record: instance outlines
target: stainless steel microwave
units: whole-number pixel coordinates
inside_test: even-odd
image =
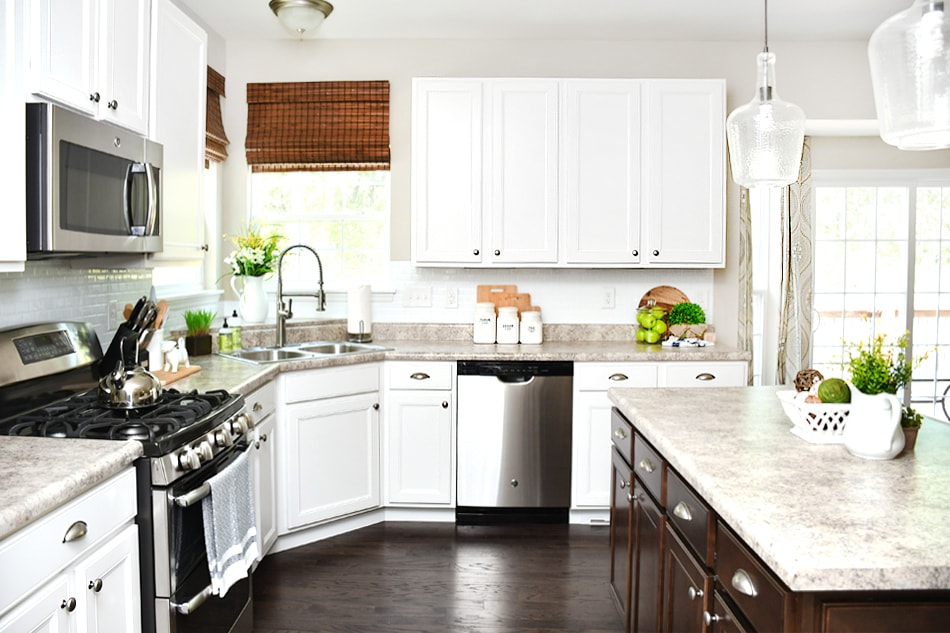
[[[50,103],[28,103],[27,108],[26,152],[27,252],[31,258],[71,254],[155,253],[162,251],[161,176],[163,152],[160,144],[150,141],[141,135],[108,123],[91,119]]]

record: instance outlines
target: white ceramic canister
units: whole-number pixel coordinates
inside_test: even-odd
[[[480,302],[475,305],[473,336],[473,342],[479,344],[494,344],[496,335],[496,324],[495,305],[491,302]]]
[[[519,341],[519,326],[518,309],[514,306],[503,306],[498,308],[498,314],[496,326],[496,340],[498,344],[517,344]]]
[[[542,328],[541,315],[540,311],[534,310],[530,311],[523,311],[521,315],[520,334],[520,342],[523,344],[541,344],[543,339],[542,332]]]

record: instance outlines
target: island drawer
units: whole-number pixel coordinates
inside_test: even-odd
[[[621,455],[628,464],[632,464],[634,451],[634,434],[632,426],[616,409],[612,409],[611,414],[611,440]]]
[[[634,437],[634,459],[631,463],[638,478],[643,482],[644,486],[658,502],[660,506],[666,506],[666,501],[663,494],[666,465],[665,461],[637,432]]]
[[[693,551],[708,568],[713,567],[715,554],[715,515],[706,504],[680,477],[674,470],[669,469],[667,477],[667,504],[669,520]]]
[[[783,631],[787,603],[792,599],[792,593],[785,589],[774,575],[768,571],[725,524],[719,521],[716,549],[716,571],[719,583],[755,629],[761,631]]]

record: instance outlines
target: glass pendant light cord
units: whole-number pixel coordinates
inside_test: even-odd
[[[764,15],[764,52],[768,53],[769,50],[768,45],[768,0],[764,0],[764,6],[765,10]]]

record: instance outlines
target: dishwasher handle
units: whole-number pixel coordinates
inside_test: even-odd
[[[533,381],[535,377],[530,375],[504,375],[500,376],[496,376],[497,380],[504,383],[511,384],[524,384],[529,383]]]

